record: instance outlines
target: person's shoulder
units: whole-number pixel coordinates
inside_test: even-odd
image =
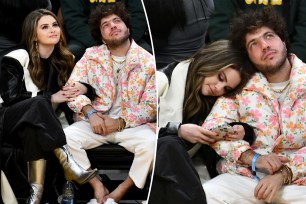
[[[19,61],[19,62],[22,66],[26,66],[29,62],[29,55],[28,51],[24,48],[20,46],[18,46],[5,50],[5,52],[3,54],[3,58],[13,58]]]
[[[138,53],[140,56],[141,57],[151,58],[154,59],[153,55],[145,49],[139,45],[133,40],[132,39],[130,50],[130,52],[134,53]]]
[[[152,70],[150,71],[155,71],[155,61],[153,55],[146,50],[140,46],[133,40],[131,44],[131,46],[129,52],[130,59],[131,59],[136,62],[141,64],[142,68]]]
[[[177,64],[175,68],[177,70],[181,72],[184,71],[182,72],[186,72],[188,69],[190,64],[190,60],[188,59],[183,61],[182,61]]]
[[[102,54],[110,51],[108,50],[106,45],[102,44],[103,45],[91,46],[93,47],[88,47],[85,52],[84,55],[85,56],[88,58],[95,59],[95,58],[99,58],[103,55],[105,54]]]
[[[19,45],[15,45],[17,46],[10,47],[0,52],[0,56],[5,56],[9,54],[10,53],[14,53],[12,54],[16,53],[20,53],[23,54],[28,53],[24,47]]]
[[[6,52],[8,53],[3,56],[6,56],[16,58],[25,57],[29,57],[29,53],[27,52],[28,51],[22,48],[18,48],[18,49],[11,50],[10,52]]]

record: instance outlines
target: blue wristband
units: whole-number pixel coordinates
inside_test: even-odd
[[[260,155],[261,157],[261,155],[257,153],[253,156],[252,161],[252,174],[254,175],[255,179],[259,181],[260,180],[258,176],[256,174],[256,160],[257,160]]]
[[[89,119],[92,114],[97,113],[98,112],[94,109],[92,110],[90,110],[87,114],[87,118]]]

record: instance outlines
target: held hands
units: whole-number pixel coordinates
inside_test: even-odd
[[[207,144],[213,143],[217,140],[213,139],[216,138],[217,134],[217,133],[210,131],[205,129],[200,126],[193,124],[183,124],[179,129],[178,133],[179,137],[180,137],[194,144],[194,143],[198,143]]]
[[[255,156],[255,152],[252,150],[248,150],[243,153],[240,159],[243,163],[249,164],[255,162],[254,163],[259,171],[267,172],[270,175],[267,175],[259,181],[254,191],[254,195],[257,199],[262,200],[266,202],[271,203],[279,191],[283,184],[287,184],[291,182],[292,178],[292,173],[289,167],[288,167],[283,164],[290,161],[287,157],[279,156],[274,153],[267,155],[260,155],[257,159],[254,160]]]
[[[89,122],[93,132],[97,134],[105,136],[106,134],[106,127],[104,119],[100,116],[103,114],[99,113],[94,113],[90,116],[89,121]]]
[[[256,162],[256,168],[261,169],[259,170],[265,171],[271,175],[275,172],[279,170],[282,167],[283,163],[286,163],[290,161],[288,158],[276,155],[275,153],[272,153],[268,155],[262,155],[259,157],[258,158]]]
[[[90,118],[89,117],[89,122],[91,126],[94,133],[99,134],[103,136],[105,136],[110,133],[118,131],[119,127],[119,123],[117,119],[114,119],[102,114],[102,113],[97,112],[97,113],[92,114]]]
[[[107,116],[100,113],[98,113],[99,117],[100,117],[104,120],[105,126],[106,130],[105,128],[104,135],[106,135],[110,133],[118,131],[119,127],[119,121],[117,119],[113,119],[113,118]]]
[[[290,161],[288,158],[281,156],[279,156],[274,153],[271,153],[267,155],[260,155],[257,159],[255,164],[257,169],[262,172],[266,172],[271,175],[275,173],[277,171],[282,167],[284,163],[286,163]],[[244,163],[247,164],[252,165],[252,160],[254,157],[255,153],[253,150],[249,149],[243,153],[242,154],[239,160]]]
[[[69,102],[74,100],[68,95],[66,95],[65,91],[61,90],[56,93],[51,95],[51,101],[52,103],[56,103]]]
[[[67,95],[71,97],[75,97],[79,95],[82,95],[87,93],[87,87],[79,82],[75,82],[68,84],[62,88],[63,92],[64,90],[66,94]]]
[[[63,89],[59,91],[51,96],[51,102],[53,103],[57,103],[68,102],[73,101],[73,98],[79,95],[85,94],[87,91],[87,87],[82,84],[78,82],[77,82],[66,85],[62,88]]]

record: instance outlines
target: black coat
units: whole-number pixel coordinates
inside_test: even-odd
[[[4,102],[0,106],[0,165],[1,169],[7,169],[5,166],[9,160],[8,161],[7,155],[13,155],[17,152],[9,150],[3,143],[3,121],[5,113],[7,109],[11,105],[32,97],[32,93],[26,90],[24,79],[24,73],[23,68],[19,61],[13,57],[9,57],[5,56],[8,52],[21,48],[20,47],[16,48],[13,48],[5,51],[0,54],[0,95]],[[53,81],[56,83],[48,83],[48,87],[47,90],[52,90],[56,92],[60,89],[56,82],[57,73],[50,69],[49,76],[49,82]],[[42,91],[38,94],[42,95],[50,100],[52,93],[47,91]],[[19,168],[18,161],[10,161],[10,164],[16,164]],[[20,167],[17,171],[15,168],[14,172],[19,173],[20,170],[24,168]],[[14,160],[16,155],[10,158]],[[66,110],[69,110],[68,106]],[[65,105],[65,103],[62,104]],[[1,198],[0,201],[1,204]]]

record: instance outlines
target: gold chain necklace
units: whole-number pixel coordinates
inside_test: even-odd
[[[119,61],[115,60],[112,56],[112,60],[116,63],[120,65],[122,65],[126,60],[125,58],[123,61]]]
[[[279,90],[275,90],[273,89],[274,92],[280,94],[281,94],[286,90],[290,83],[290,80],[283,89]]]
[[[126,59],[126,57],[124,60],[120,61],[114,59],[114,57],[111,57],[113,61],[113,66],[117,67],[117,69],[115,69],[114,73],[114,77],[116,85],[118,85],[119,79],[120,74],[121,76],[121,72],[125,65]]]

